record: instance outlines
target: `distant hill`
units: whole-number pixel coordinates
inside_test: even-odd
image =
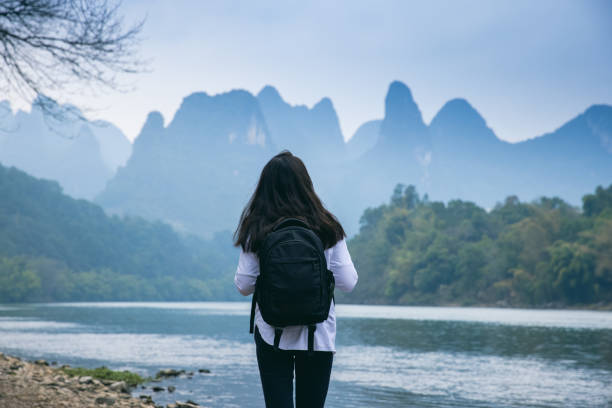
[[[385,101],[385,118],[381,121],[377,139],[374,145],[355,160],[345,166],[342,178],[337,184],[342,187],[335,190],[330,200],[332,204],[337,210],[349,233],[356,232],[359,219],[365,208],[379,205],[398,182],[411,183],[420,187],[429,183],[432,152],[431,139],[428,128],[423,121],[421,113],[412,96],[411,92],[403,83],[396,81],[390,85]]]
[[[0,104],[0,163],[9,166],[15,166],[36,176],[58,181],[66,192],[74,197],[91,199],[104,189],[106,183],[113,175],[118,167],[125,164],[131,152],[131,144],[117,127],[106,121],[89,122],[78,117],[81,113],[74,109],[60,121],[43,113],[34,105],[30,112],[19,111],[14,115],[7,101]]]
[[[187,96],[168,124],[158,112],[150,113],[133,147],[116,127],[107,122],[91,123],[78,120],[70,124],[53,125],[34,108],[30,113],[19,111],[14,116],[6,102],[0,106],[0,163],[18,167],[36,176],[57,180],[66,192],[74,197],[93,198],[110,213],[138,215],[151,220],[164,220],[176,229],[210,237],[216,232],[235,229],[240,213],[254,188],[260,171],[269,158],[283,149],[289,149],[305,161],[319,194],[328,208],[338,216],[350,234],[356,233],[363,209],[380,205],[397,183],[414,185],[432,199],[445,201],[458,198],[472,201],[486,208],[492,208],[500,197],[515,195],[524,200],[533,200],[542,195],[558,197],[577,205],[581,196],[597,185],[604,185],[612,180],[612,106],[594,105],[553,132],[518,143],[509,143],[499,139],[476,109],[466,99],[456,98],[446,103],[429,124],[425,123],[409,88],[400,81],[390,83],[385,100],[384,119],[365,122],[345,144],[334,105],[328,97],[311,107],[290,105],[273,86],[266,86],[256,96],[241,89],[213,96],[200,92]]]
[[[428,193],[435,198],[445,200],[456,197],[472,200],[490,208],[495,204],[495,197],[505,194],[515,194],[522,198],[532,199],[542,195],[556,195],[576,204],[581,196],[596,185],[609,183],[612,179],[612,149],[606,146],[606,141],[612,133],[612,106],[593,106],[555,131],[529,140],[513,144],[499,140],[487,126],[485,120],[464,100],[457,99],[447,103],[432,121],[430,128],[434,150],[432,183]]]
[[[237,297],[231,279],[237,253],[231,246],[231,237],[227,234],[217,235],[211,242],[192,236],[179,235],[169,226],[160,222],[150,222],[137,217],[120,218],[107,216],[100,207],[84,200],[76,200],[62,193],[61,188],[57,182],[36,179],[17,169],[0,166],[0,303],[17,301],[118,300],[198,300],[229,299]]]
[[[427,192],[436,198],[445,200],[455,197],[469,199],[491,208],[497,199],[508,194],[520,194],[509,181],[515,177],[510,168],[520,166],[512,156],[513,147],[510,143],[500,140],[488,126],[480,114],[465,99],[453,99],[445,104],[433,119],[429,126],[433,149],[431,183]]]
[[[340,179],[338,171],[348,158],[346,147],[335,108],[329,98],[323,98],[311,108],[301,105],[293,106],[284,101],[277,90],[271,86],[266,86],[258,93],[257,98],[269,131],[271,143],[277,149],[272,153],[277,153],[284,149],[289,150],[300,157],[306,164],[313,182],[317,187],[318,193],[324,198],[329,196],[335,185]]]
[[[373,148],[373,147],[378,141],[382,120],[373,120],[365,123],[360,126],[348,142],[346,147],[347,151],[347,158],[350,160],[354,160],[360,157],[365,153]]]
[[[345,145],[338,118],[330,98],[323,98],[310,109],[305,106],[291,106],[283,100],[277,90],[270,86],[266,86],[257,94],[257,99],[260,105],[271,137],[278,149],[286,149],[300,153],[304,160],[312,166],[324,165],[330,162],[336,162],[339,158],[343,158],[345,153]]]
[[[150,219],[163,219],[179,230],[195,232],[211,237],[214,232],[235,228],[240,213],[256,183],[258,173],[265,163],[277,149],[271,138],[257,99],[247,91],[234,91],[212,97],[204,93],[195,93],[185,98],[171,122],[166,127],[162,115],[155,112],[150,114],[134,144],[133,153],[125,167],[121,168],[96,200],[106,209],[113,213],[140,215]]]
[[[234,229],[241,211],[254,188],[260,171],[268,159],[283,149],[288,149],[303,158],[310,171],[317,190],[324,202],[341,220],[350,234],[356,233],[364,209],[382,204],[396,183],[411,184],[434,200],[465,199],[491,209],[502,196],[514,195],[528,201],[543,195],[559,197],[572,204],[578,204],[582,196],[597,185],[604,185],[612,180],[612,107],[605,105],[592,106],[553,132],[518,143],[509,143],[499,139],[476,109],[465,99],[457,98],[446,103],[429,124],[425,123],[409,88],[399,81],[391,82],[385,101],[384,119],[366,122],[348,142],[344,144],[337,115],[330,99],[324,98],[312,107],[289,105],[275,88],[266,85],[256,96],[241,89],[213,96],[200,92],[186,97],[174,116],[167,123],[159,113],[151,112],[134,144],[132,154],[95,199],[110,213],[139,215],[152,220],[161,219],[179,230],[192,232],[209,237],[216,232]],[[92,192],[99,188],[106,176],[97,176],[91,167],[99,166],[101,149],[90,146],[88,152],[66,161],[68,169],[79,168],[87,175]],[[61,166],[49,169],[31,168],[32,173],[50,178],[70,180],[69,175],[82,179],[81,175],[69,170],[57,175]],[[80,143],[95,144],[92,138],[82,137]],[[77,166],[78,159],[86,162]]]
[[[458,198],[472,201],[487,208],[492,208],[500,197],[515,195],[524,200],[534,200],[541,196],[556,196],[578,205],[581,196],[598,185],[605,185],[612,181],[612,106],[594,105],[555,131],[529,140],[513,144],[498,139],[478,112],[465,99],[454,99],[445,104],[428,126],[423,123],[420,112],[408,88],[397,81],[390,85],[385,102],[385,117],[380,127],[378,140],[372,148],[349,165],[340,184],[351,188],[338,190],[331,201],[346,222],[350,232],[355,232],[362,209],[384,203],[384,191],[391,191],[396,183],[413,184],[432,199],[445,201]]]

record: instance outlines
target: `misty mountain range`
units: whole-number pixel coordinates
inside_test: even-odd
[[[125,164],[131,153],[132,145],[120,130],[110,122],[103,121],[89,122],[83,119],[81,112],[74,108],[66,109],[61,121],[49,115],[44,115],[35,104],[30,112],[18,111],[14,114],[8,102],[3,100],[0,104],[0,163],[6,166],[14,166],[23,170],[34,176],[58,181],[66,193],[78,198],[92,199],[104,189],[107,182],[114,174],[118,167]]]
[[[57,143],[69,146],[56,153],[38,113],[17,113],[12,119],[19,123],[19,131],[0,131],[0,163],[21,168],[37,176],[58,180],[67,193],[78,197],[92,197],[110,213],[134,214],[168,222],[177,229],[210,236],[215,232],[235,228],[240,213],[253,190],[261,169],[268,159],[283,149],[288,149],[305,160],[319,194],[330,210],[340,218],[349,233],[357,232],[359,219],[365,208],[386,202],[396,183],[413,184],[421,192],[436,200],[460,199],[472,201],[491,209],[500,198],[515,194],[522,200],[531,200],[543,195],[560,197],[577,205],[582,195],[612,180],[612,106],[594,105],[553,132],[519,143],[509,143],[498,139],[478,112],[465,99],[454,99],[446,103],[429,124],[425,123],[408,87],[397,81],[391,84],[385,98],[385,118],[364,123],[346,144],[343,139],[337,115],[330,99],[324,98],[311,108],[287,104],[274,87],[266,86],[256,96],[241,89],[213,96],[200,92],[187,96],[169,123],[157,111],[149,114],[125,165],[118,159],[128,151],[124,143],[116,143],[114,169],[103,157],[102,146],[109,146],[94,125],[80,123],[78,137],[67,140],[54,136]]]

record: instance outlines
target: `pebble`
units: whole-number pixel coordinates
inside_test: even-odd
[[[98,404],[110,405],[114,405],[115,401],[117,401],[113,398],[109,397],[99,397],[94,401]]]
[[[129,393],[129,388],[126,383],[125,381],[117,381],[119,382],[114,382],[110,384],[109,388],[114,391],[119,392]]]
[[[185,373],[185,370],[165,369],[158,371],[156,375],[156,378],[169,377],[176,377],[180,375]]]
[[[197,408],[201,406],[191,400],[185,401],[187,402],[176,401],[174,405],[177,408]],[[172,405],[171,403],[169,406],[169,408],[171,404]]]
[[[78,378],[80,379],[78,380],[80,384],[90,384],[93,382],[93,378],[90,376],[83,376]]]

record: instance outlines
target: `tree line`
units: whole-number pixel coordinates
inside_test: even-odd
[[[596,304],[607,306],[612,305],[612,185],[584,196],[582,208],[573,207],[559,198],[541,198],[532,202],[522,202],[513,195],[489,211],[467,201],[436,202],[418,194],[413,186],[397,185],[388,204],[368,209],[362,214],[360,232],[348,242],[359,276],[359,283],[351,294],[336,293],[340,302],[417,305],[583,306]],[[84,200],[76,200],[64,195],[56,182],[36,179],[17,169],[0,166],[0,302],[139,300],[240,300],[231,281],[238,257],[229,232],[218,234],[210,240],[178,233],[166,224],[129,216],[106,215],[100,207]]]
[[[360,221],[360,231],[348,244],[361,280],[354,292],[342,298],[349,302],[370,303],[449,305],[572,306],[597,304],[612,305],[612,185],[606,188],[598,187],[594,193],[584,196],[582,208],[576,208],[558,198],[541,198],[528,204],[511,195],[488,212],[471,202],[456,200],[446,203],[430,201],[426,195],[421,197],[413,186],[397,185],[388,204],[366,210]]]
[[[218,234],[210,240],[179,234],[168,225],[160,222],[150,222],[138,217],[107,216],[101,207],[84,200],[76,200],[63,194],[57,182],[36,179],[17,169],[0,166],[0,302],[38,301],[153,300],[208,300],[234,297],[235,292],[231,280],[236,254],[231,245],[230,233]]]

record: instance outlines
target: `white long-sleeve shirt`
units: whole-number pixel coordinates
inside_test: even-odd
[[[335,288],[345,292],[350,292],[357,283],[358,276],[347,248],[346,241],[343,239],[324,251],[328,269],[332,271],[335,279]],[[234,281],[237,288],[243,296],[248,296],[254,292],[256,280],[259,274],[259,260],[255,253],[241,251]],[[335,352],[336,323],[334,302],[332,302],[328,318],[323,322],[318,324],[314,336],[314,351],[330,351]],[[283,330],[279,345],[279,349],[290,350],[307,350],[308,331],[307,326],[287,326]],[[255,316],[255,323],[264,341],[270,345],[274,344],[274,328],[266,323],[260,314],[258,305],[256,305]]]

